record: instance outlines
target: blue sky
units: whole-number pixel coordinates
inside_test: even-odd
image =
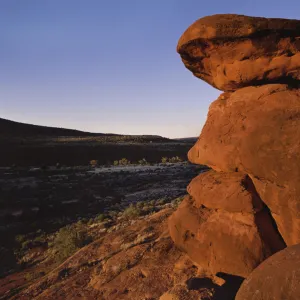
[[[201,17],[218,13],[234,13],[266,17],[299,18],[300,0],[279,1],[263,0],[229,0],[225,1],[217,0],[204,1],[198,0],[32,0],[0,0],[0,117],[36,124],[79,129],[94,132],[137,134],[157,134],[168,137],[198,136],[206,118],[209,104],[219,96],[220,92],[195,77],[184,67],[176,50],[177,41],[188,26]]]

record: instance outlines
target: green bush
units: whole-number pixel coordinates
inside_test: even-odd
[[[147,165],[148,163],[146,159],[144,158],[140,160],[139,159],[138,164],[143,165]]]
[[[99,223],[103,222],[106,218],[107,217],[103,214],[98,214],[100,215],[97,215],[94,219],[95,222]]]
[[[181,162],[182,160],[180,157],[176,156],[177,157],[173,157],[169,159],[169,162],[172,163]]]
[[[132,204],[130,206],[125,209],[123,215],[125,218],[132,219],[136,218],[141,215],[142,215],[142,211],[136,204],[136,206]]]
[[[168,162],[168,158],[166,157],[162,157],[161,162],[163,163],[167,163]]]
[[[130,163],[130,161],[125,158],[121,158],[123,159],[119,160],[119,165],[129,165]]]
[[[115,165],[113,166],[115,166],[119,165],[119,161],[117,160],[115,160],[113,164]]]
[[[85,227],[79,224],[72,224],[74,225],[69,225],[60,229],[57,234],[53,242],[53,248],[56,253],[56,258],[58,261],[62,261],[70,256],[77,251],[77,250],[91,242],[91,238],[89,237]]]
[[[180,197],[179,197],[173,200],[172,203],[175,207],[178,207],[180,205],[184,198],[184,196]]]

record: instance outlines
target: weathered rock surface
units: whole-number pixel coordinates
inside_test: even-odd
[[[291,183],[283,186],[276,184],[264,179],[257,179],[253,177],[253,182],[262,199],[267,205],[270,209],[273,217],[277,225],[278,229],[280,233],[284,239],[287,245],[294,245],[300,243],[300,203],[299,198],[300,188],[297,183],[297,179],[291,180]]]
[[[197,21],[188,28],[179,40],[177,50],[187,68],[197,77],[217,88],[224,91],[210,106],[206,123],[197,142],[187,155],[192,163],[210,166],[212,170],[193,179],[188,188],[189,195],[170,218],[169,223],[170,234],[176,245],[188,254],[191,259],[209,273],[214,274],[226,273],[246,278],[258,266],[259,271],[265,259],[289,245],[300,243],[300,186],[298,182],[300,173],[300,21],[294,20],[258,18],[238,15],[216,15],[203,18]],[[262,269],[258,276],[254,275],[243,286],[239,300],[256,299],[298,299],[300,288],[289,285],[282,274],[276,279],[272,280],[272,269]],[[281,261],[275,261],[275,267],[274,272],[280,272]],[[294,258],[300,260],[300,247],[298,253]],[[300,275],[295,274],[299,286]],[[275,286],[274,292],[267,293]],[[288,254],[287,261],[293,255]],[[292,282],[295,278],[288,277]],[[285,282],[282,288],[281,281]]]
[[[205,17],[200,19],[191,25],[184,33],[181,37],[178,43],[177,50],[180,55],[185,66],[197,77],[217,88],[224,91],[232,91],[243,87],[277,82],[286,83],[299,84],[300,76],[300,21],[294,20],[283,19],[251,17],[240,15],[228,14],[224,15],[220,14]]]
[[[246,174],[237,172],[226,173],[222,172],[209,171],[199,175],[192,180],[187,189],[188,193],[195,199],[194,204],[197,208],[201,208],[203,206],[213,209],[219,209],[234,213],[236,212],[253,213],[261,211],[264,207],[263,203],[256,193],[248,190],[251,184],[251,179]]]
[[[250,178],[240,173],[219,173],[211,171],[200,175],[193,180],[189,186],[188,190],[192,197],[187,197],[169,220],[169,228],[171,236],[177,246],[188,254],[193,261],[212,274],[216,274],[220,272],[245,277],[260,263],[268,256],[284,248],[285,244],[273,225],[272,219],[267,209],[257,194]]]
[[[183,202],[175,213],[171,217],[169,223],[169,228],[171,236],[175,244],[182,250],[187,253],[192,260],[200,266],[212,274],[225,273],[245,277],[261,262],[266,258],[264,248],[263,242],[260,237],[258,229],[255,223],[255,215],[238,213],[234,215],[232,213],[216,211],[206,208],[197,209],[192,198],[187,197]]]
[[[273,255],[257,267],[243,283],[236,297],[236,300],[281,300],[296,300],[300,299],[300,245],[299,244],[287,248]]]
[[[300,195],[300,187],[298,180],[300,173],[300,154],[299,150],[300,130],[300,89],[291,89],[288,85],[273,84],[257,87],[247,87],[231,93],[222,94],[216,101],[211,104],[207,120],[198,141],[188,154],[190,161],[195,163],[207,165],[216,170],[230,172],[238,170],[250,175],[254,183],[259,196],[271,211],[281,234],[288,245],[300,243],[300,203],[298,195]]]
[[[197,142],[188,154],[190,161],[194,163],[207,165],[218,171],[232,172],[237,169],[259,178],[263,178],[283,186],[288,184],[300,176],[300,170],[299,166],[300,158],[299,146],[300,130],[300,90],[290,88],[286,85],[273,84],[256,87],[249,87],[241,89],[233,93],[222,94],[218,99],[211,104],[206,123]]]

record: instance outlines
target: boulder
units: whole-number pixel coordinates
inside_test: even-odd
[[[250,178],[246,175],[241,173],[218,173],[214,171],[209,171],[198,176],[189,184],[188,191],[193,196],[187,196],[173,215],[169,218],[169,229],[171,237],[177,246],[189,255],[192,260],[211,274],[224,273],[245,277],[260,263],[268,256],[284,248],[285,244],[277,231],[269,212],[259,197]]]
[[[225,15],[219,14],[201,18],[191,25],[183,34],[178,42],[177,51],[180,55],[185,66],[197,77],[205,81],[216,88],[225,91],[233,91],[243,87],[279,82],[282,83],[299,84],[300,76],[300,21],[283,19],[252,17],[242,15],[228,14]]]
[[[196,208],[192,197],[186,197],[175,213],[170,217],[169,224],[169,228],[170,234],[176,246],[188,254],[191,260],[212,274],[225,273],[243,277],[247,277],[255,267],[271,254],[270,252],[266,255],[264,245],[255,222],[254,214],[231,213],[224,211],[213,210],[208,208]]]
[[[235,299],[238,300],[283,300],[296,300],[300,299],[300,244],[286,248],[270,257],[257,267],[243,283],[240,288]]]
[[[194,204],[197,208],[201,208],[203,206],[213,209],[219,209],[234,213],[237,212],[252,213],[261,211],[264,207],[264,204],[255,192],[251,193],[246,189],[250,187],[251,179],[246,174],[238,172],[224,173],[226,172],[216,172],[213,170],[206,172],[199,175],[192,180],[187,189],[188,193],[194,198]]]
[[[218,171],[228,172],[239,171],[249,174],[261,199],[269,208],[281,234],[287,245],[292,245],[300,242],[300,187],[298,180],[300,173],[300,154],[299,150],[300,130],[300,90],[291,88],[287,85],[274,84],[257,87],[247,87],[231,93],[224,93],[216,101],[211,104],[206,123],[197,142],[188,154],[190,161],[194,163],[207,165]]]
[[[224,93],[210,105],[208,116],[199,138],[195,145],[188,153],[189,160],[193,163],[206,165],[218,171],[233,172],[238,170],[256,177],[266,179],[279,185],[284,186],[298,179],[300,175],[300,154],[299,150],[300,128],[300,90],[292,89],[288,85],[271,84],[257,87],[247,87],[231,93]]]

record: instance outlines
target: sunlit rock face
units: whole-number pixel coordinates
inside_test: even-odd
[[[245,278],[262,262],[268,257],[290,245],[300,243],[300,145],[300,21],[294,20],[258,18],[238,15],[215,15],[200,19],[190,26],[180,38],[177,49],[186,67],[192,71],[194,75],[224,92],[210,106],[206,121],[199,138],[187,155],[192,163],[210,166],[212,170],[193,179],[187,190],[189,194],[179,208],[169,219],[169,228],[171,236],[176,245],[188,254],[193,261],[213,274],[224,273],[240,276]]]
[[[240,15],[215,15],[202,18],[193,23],[184,33],[181,37],[178,43],[177,50],[180,55],[185,66],[197,77],[205,81],[216,88],[225,91],[233,91],[246,86],[251,86],[278,82],[285,83],[297,83],[300,79],[300,21],[296,20],[251,17]]]

